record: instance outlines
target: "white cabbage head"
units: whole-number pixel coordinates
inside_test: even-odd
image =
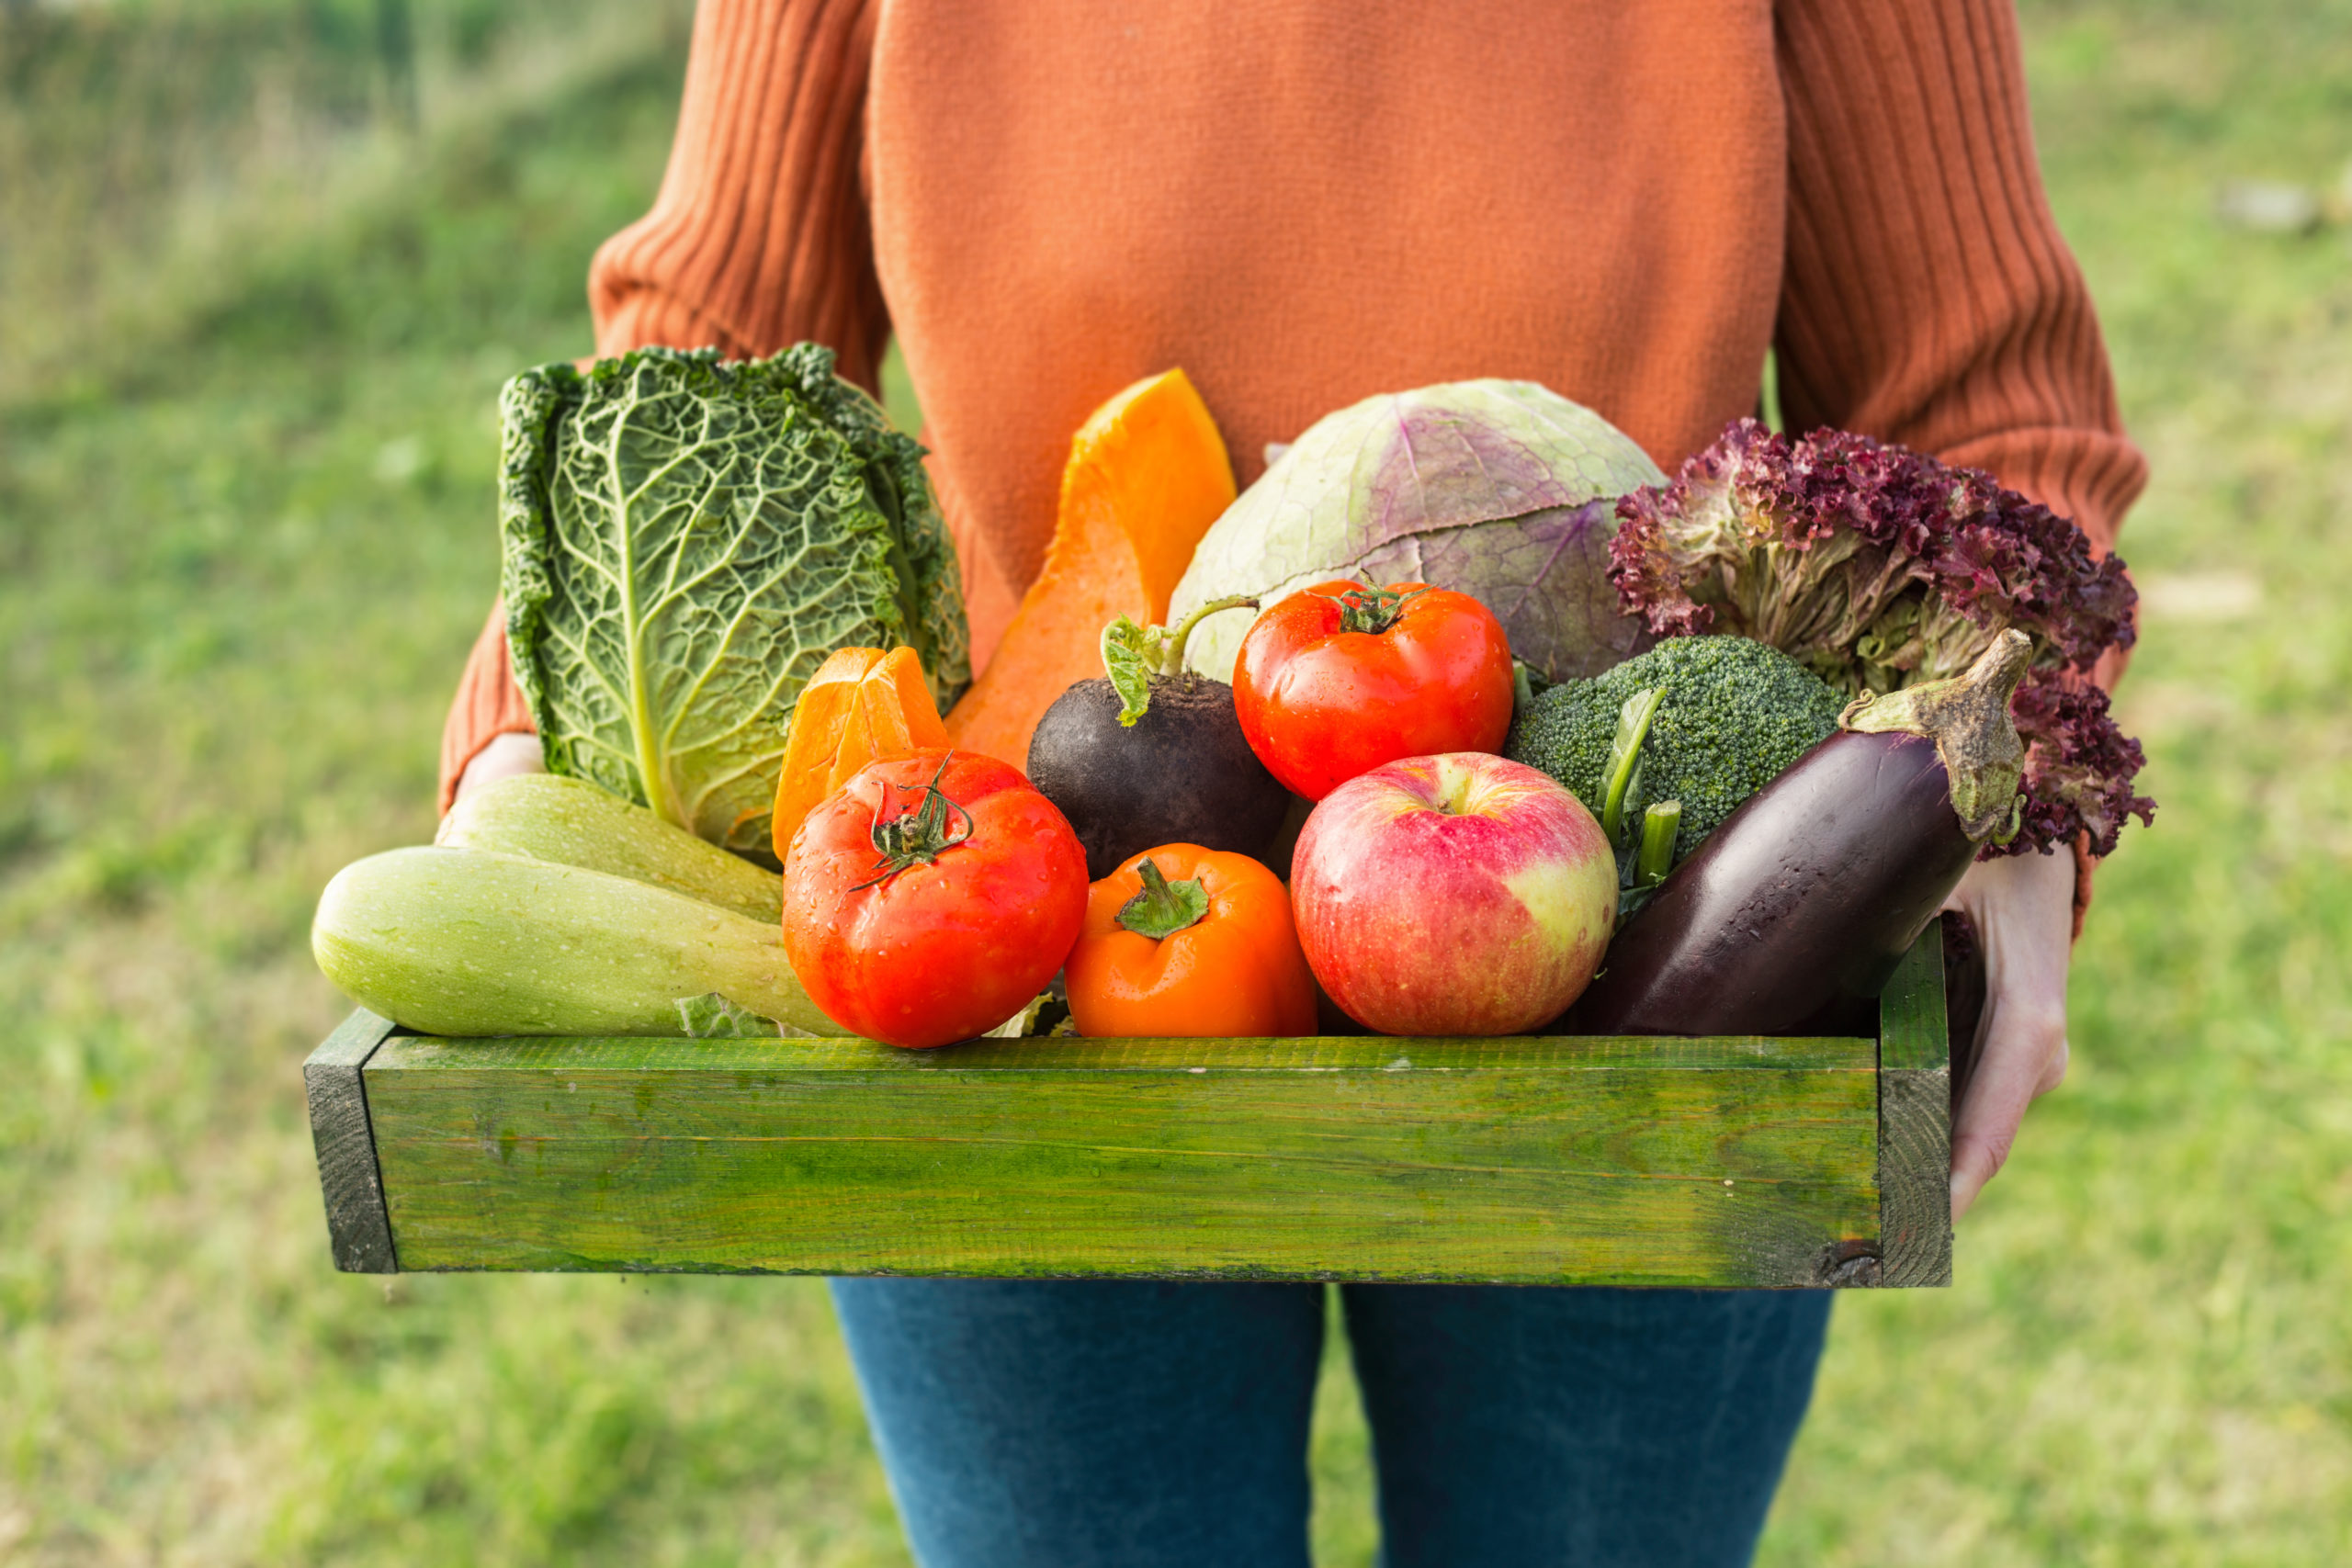
[[[1547,681],[1588,677],[1613,665],[1646,643],[1638,623],[1621,615],[1606,572],[1616,497],[1666,478],[1634,441],[1596,413],[1534,383],[1482,379],[1377,396],[1324,417],[1296,440],[1207,532],[1170,601],[1170,624],[1218,597],[1253,593],[1266,604],[1320,581],[1367,576],[1376,581],[1422,581],[1472,594],[1498,615],[1517,657]],[[1193,631],[1186,653],[1191,668],[1227,681],[1251,616],[1236,611],[1209,616]]]

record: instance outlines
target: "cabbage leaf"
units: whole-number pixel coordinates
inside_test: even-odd
[[[801,689],[831,650],[849,646],[914,646],[943,712],[969,680],[967,636],[956,561],[912,441],[892,430],[874,400],[831,374],[831,351],[806,344],[763,362],[721,363],[716,351],[640,350],[580,372],[562,363],[518,375],[503,389],[500,512],[508,637],[515,676],[532,708],[551,772],[588,780],[731,851],[766,861],[774,795],[792,710]]]

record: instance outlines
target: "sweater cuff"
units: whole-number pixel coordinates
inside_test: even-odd
[[[446,721],[440,753],[438,813],[446,816],[454,802],[458,784],[473,758],[497,736],[511,733],[537,734],[531,711],[512,673],[504,628],[503,601],[494,601],[486,622],[472,649]]]

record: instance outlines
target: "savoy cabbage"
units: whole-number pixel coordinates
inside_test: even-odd
[[[792,710],[800,690],[831,650],[847,646],[913,646],[944,712],[969,680],[968,651],[956,560],[913,442],[894,431],[871,398],[833,376],[831,351],[804,344],[767,360],[722,364],[716,350],[642,349],[582,371],[559,362],[514,377],[502,393],[503,456],[500,502],[507,629],[514,672],[533,711],[551,771],[589,780],[730,850],[766,859],[773,796]]]

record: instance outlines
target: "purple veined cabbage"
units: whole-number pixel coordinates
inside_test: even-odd
[[[1665,479],[1637,444],[1598,414],[1534,383],[1486,378],[1377,396],[1324,417],[1294,442],[1207,532],[1170,601],[1170,625],[1216,597],[1250,593],[1267,604],[1318,581],[1367,575],[1375,581],[1424,581],[1469,593],[1498,614],[1517,657],[1547,681],[1592,676],[1649,644],[1641,624],[1622,615],[1607,572],[1617,497]],[[1187,663],[1218,679],[1228,679],[1250,616],[1233,612],[1209,617],[1193,633]]]

